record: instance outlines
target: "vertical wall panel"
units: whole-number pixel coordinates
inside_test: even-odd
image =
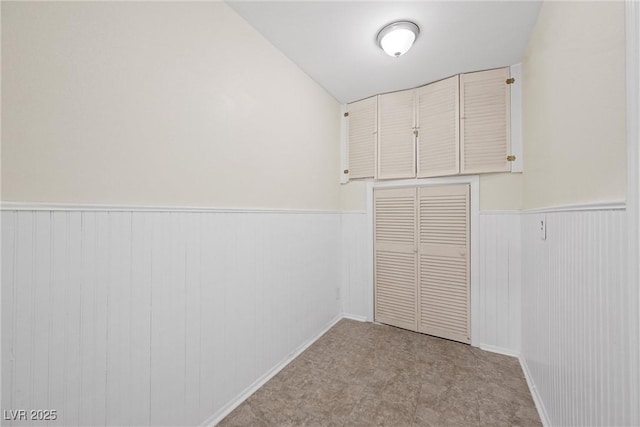
[[[152,292],[151,375],[151,411],[150,424],[155,425],[177,425],[184,419],[184,373],[185,367],[184,352],[185,346],[184,323],[184,287],[185,239],[182,221],[179,213],[154,214],[154,247],[158,248],[153,260],[152,273],[154,280]],[[174,402],[182,402],[176,406]]]
[[[49,425],[198,425],[223,410],[236,397],[315,334],[319,333],[339,312],[338,289],[340,285],[340,215],[301,213],[220,213],[49,211],[2,211],[2,409],[47,408],[58,409],[58,419]]]
[[[13,340],[15,304],[15,271],[17,236],[17,216],[15,212],[3,211],[1,215],[1,254],[2,259],[1,272],[1,312],[2,330],[1,355],[2,359],[1,404],[3,409],[15,407],[13,403],[14,365],[15,361],[13,352],[14,338]],[[5,425],[13,425],[8,420]]]
[[[91,279],[96,269],[97,264],[96,253],[96,230],[95,213],[82,212],[82,229],[81,268],[80,279],[81,283],[80,298],[80,363],[79,367],[80,375],[80,396],[79,423],[84,426],[93,423],[94,405],[95,403],[93,397],[89,392],[95,390],[96,378],[96,373],[92,362],[95,360],[95,349],[93,345],[95,333],[95,323],[93,319],[93,308],[96,291],[95,284]]]
[[[131,300],[130,312],[131,318],[130,364],[133,368],[130,376],[131,401],[136,403],[130,407],[130,419],[132,425],[148,425],[150,420],[150,390],[151,324],[152,261],[153,254],[152,237],[153,229],[152,214],[146,213],[133,213],[131,220]]]
[[[80,398],[81,379],[79,366],[80,362],[80,330],[81,296],[82,244],[82,234],[81,212],[73,212],[68,214],[68,238],[67,242],[68,252],[68,280],[65,297],[67,304],[67,310],[65,314],[65,359],[64,376],[66,380],[65,389],[65,405],[63,409],[67,426],[79,424]]]
[[[201,213],[185,213],[186,234],[185,275],[185,331],[185,423],[189,425],[199,423],[200,403],[200,350],[201,328],[201,308],[200,304],[201,298],[200,280],[201,276]]]
[[[638,417],[638,379],[629,374],[638,371],[638,350],[628,338],[638,333],[638,286],[626,281],[626,219],[624,210],[604,210],[600,211],[559,212],[522,215],[523,336],[522,351],[525,362],[547,416],[552,425],[637,425],[640,421]],[[539,226],[540,219],[546,219],[547,240],[541,240]]]
[[[51,312],[49,323],[49,345],[48,349],[49,361],[48,394],[50,407],[61,411],[53,425],[65,425],[69,424],[69,418],[65,411],[66,407],[66,390],[68,379],[65,375],[66,364],[67,340],[66,335],[67,331],[66,316],[69,304],[67,288],[70,282],[69,267],[69,231],[70,213],[52,212],[52,218],[51,293],[50,302]]]
[[[16,409],[29,408],[32,404],[33,400],[32,385],[32,340],[33,336],[34,266],[34,214],[30,212],[18,216],[17,221],[16,241],[15,282],[14,334],[13,341],[14,369],[13,384],[14,390],[13,404]]]
[[[371,250],[367,247],[372,231],[368,229],[366,213],[353,213],[342,213],[341,239],[342,255],[341,259],[342,265],[342,277],[341,300],[344,313],[348,315],[363,319],[368,317],[370,304],[372,304],[372,292],[371,273],[373,269],[373,259]]]
[[[481,326],[479,330],[481,334],[478,341],[481,347],[513,354],[518,354],[520,350],[520,319],[521,315],[520,306],[521,270],[520,247],[520,214],[513,212],[481,212],[479,225],[480,229],[480,269],[479,274],[480,318]]]
[[[49,323],[51,306],[50,302],[51,270],[51,214],[47,212],[35,212],[34,217],[35,257],[33,262],[39,267],[34,270],[34,310],[33,314],[34,328],[33,342],[35,347],[31,354],[33,370],[32,387],[34,408],[48,408],[48,395],[47,390],[49,370],[49,359],[39,356],[38,349],[44,349],[49,347]],[[46,387],[36,387],[36,383],[43,383]]]

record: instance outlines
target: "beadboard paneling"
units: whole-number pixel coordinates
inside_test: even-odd
[[[366,213],[352,212],[346,212],[341,215],[342,221],[342,279],[341,296],[343,312],[348,316],[373,321],[368,314],[372,311],[373,301],[373,249],[369,247],[372,233],[368,226]]]
[[[638,349],[633,338],[638,335],[638,283],[627,283],[627,241],[625,210],[597,210],[591,211],[532,213],[522,215],[523,280],[522,297],[522,359],[533,383],[535,392],[550,425],[636,425],[640,423],[638,400]],[[547,239],[540,238],[539,221],[546,218]]]
[[[480,287],[479,293],[480,301],[480,326],[479,331],[481,335],[478,340],[480,347],[490,350],[517,355],[520,351],[521,313],[521,228],[520,221],[521,215],[517,212],[481,212],[480,219],[479,241],[480,245],[479,279]]]
[[[222,411],[248,387],[321,330],[341,311],[336,296],[340,281],[340,215],[329,213],[270,213],[39,211],[2,211],[2,409],[58,409],[58,419],[50,425],[198,425]]]

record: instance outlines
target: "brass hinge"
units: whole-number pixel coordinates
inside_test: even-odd
[[[349,172],[348,168],[347,170],[346,168],[343,172],[344,174],[348,174]]]
[[[515,83],[515,78],[511,77],[511,78],[506,79],[506,84],[511,84]]]
[[[516,160],[516,156],[514,155],[509,155],[506,157],[507,161],[511,162]]]
[[[345,112],[344,115],[344,117],[348,117],[349,116],[349,112]]]

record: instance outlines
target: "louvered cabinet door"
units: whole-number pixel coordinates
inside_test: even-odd
[[[419,188],[419,289],[418,296],[419,314],[418,331],[424,333],[470,344],[470,322],[469,313],[470,291],[469,258],[469,185],[445,185],[443,186],[423,187]]]
[[[376,143],[377,121],[377,97],[375,96],[363,100],[348,104],[348,114],[347,118],[348,128],[348,173],[349,179],[370,178],[375,178],[376,162]]]
[[[510,74],[509,67],[460,75],[461,131],[461,173],[467,173],[502,172],[511,170],[507,157],[510,153],[510,93],[509,86],[506,82]]]
[[[417,125],[418,129],[417,146],[418,157],[417,162],[417,177],[432,177],[459,174],[459,77],[455,76],[450,78],[416,89],[417,103]]]
[[[376,189],[374,193],[374,222],[375,256],[374,260],[375,288],[375,321],[415,331],[417,331],[417,271],[416,248],[416,188],[408,189]]]
[[[415,141],[414,128],[415,124],[414,105],[414,90],[407,90],[378,96],[378,179],[408,178],[415,177]]]

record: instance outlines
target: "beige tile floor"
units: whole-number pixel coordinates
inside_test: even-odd
[[[218,426],[425,426],[472,425],[491,426],[506,425],[537,426],[541,424],[524,377],[517,359],[491,353],[466,345],[388,326],[342,320],[223,420]]]

